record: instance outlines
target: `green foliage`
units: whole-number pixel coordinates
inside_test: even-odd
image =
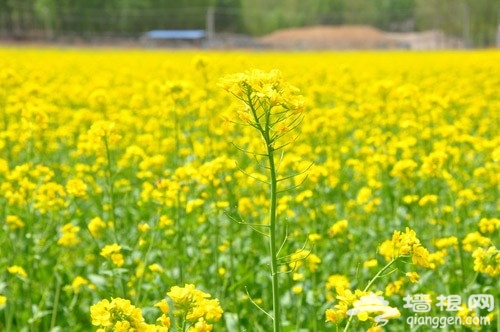
[[[500,2],[487,0],[456,1],[452,0],[417,0],[416,8],[417,26],[419,30],[439,29],[449,34],[457,36],[463,39],[467,46],[478,47],[485,47],[495,45],[496,34],[497,28],[500,24]]]
[[[0,30],[7,35],[21,37],[37,36],[56,37],[61,35],[92,36],[108,35],[119,36],[137,36],[146,31],[154,29],[205,29],[207,21],[207,12],[210,7],[215,8],[215,26],[217,32],[242,32],[256,36],[265,34],[281,28],[326,24],[354,24],[371,25],[386,31],[409,31],[440,30],[464,40],[466,46],[487,47],[495,45],[497,28],[500,24],[500,2],[496,0],[380,0],[376,1],[366,0],[189,0],[112,0],[108,1],[90,0],[60,0],[0,0]]]

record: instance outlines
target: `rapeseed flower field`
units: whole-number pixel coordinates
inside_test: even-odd
[[[184,52],[64,49],[0,49],[0,246],[0,331],[383,331],[446,329],[453,331],[498,331],[500,324],[500,52],[490,51],[398,53],[344,53]]]

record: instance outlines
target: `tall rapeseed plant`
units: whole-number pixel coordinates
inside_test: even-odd
[[[272,292],[272,314],[263,310],[273,321],[273,330],[276,332],[280,330],[280,292],[278,276],[279,249],[284,245],[279,243],[277,236],[283,228],[283,224],[279,223],[277,210],[278,184],[290,177],[279,178],[278,171],[277,156],[283,153],[283,148],[294,140],[294,136],[290,135],[298,126],[303,118],[304,100],[299,94],[299,90],[284,81],[280,72],[276,70],[265,72],[258,70],[254,70],[232,75],[223,78],[219,85],[242,102],[242,108],[238,112],[238,120],[232,121],[239,124],[252,127],[260,134],[264,145],[262,151],[245,151],[263,161],[267,161],[267,183],[269,190],[269,224],[257,225],[264,230],[263,234],[268,238]]]

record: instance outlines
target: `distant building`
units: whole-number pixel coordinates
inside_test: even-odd
[[[146,45],[151,46],[183,47],[195,46],[198,47],[202,46],[202,42],[206,39],[206,32],[203,30],[152,30],[147,32],[142,35],[141,39]]]

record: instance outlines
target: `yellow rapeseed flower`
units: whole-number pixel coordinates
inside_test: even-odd
[[[143,233],[146,232],[151,229],[151,226],[149,224],[145,223],[140,223],[137,225],[137,229],[141,232]]]
[[[164,271],[164,270],[159,264],[155,263],[150,265],[149,264],[148,269],[151,271],[157,273],[163,273]]]
[[[25,225],[23,221],[18,216],[14,215],[8,215],[5,220],[6,225],[12,230],[23,228]]]
[[[87,191],[88,187],[83,180],[76,178],[72,179],[70,179],[66,184],[65,188],[68,195],[79,198],[86,198],[87,196]]]
[[[410,256],[414,264],[424,267],[429,267],[429,253],[427,249],[421,245],[420,240],[416,236],[416,232],[407,227],[405,232],[401,234],[401,231],[394,231],[393,236],[391,241],[387,240],[382,243],[379,248],[380,254],[384,256],[387,261],[394,259],[401,256]]]
[[[477,248],[480,247],[486,247],[490,245],[492,243],[490,239],[481,235],[479,232],[470,232],[472,233],[468,233],[462,241],[462,246],[464,251],[471,252]]]
[[[91,285],[89,281],[86,279],[80,276],[76,276],[78,277],[75,277],[71,284],[71,287],[74,293],[77,294],[79,293],[81,288],[85,286],[89,286]]]
[[[16,265],[14,265],[9,267],[8,266],[7,271],[10,273],[19,276],[23,278],[27,278],[28,276],[26,272],[23,267]]]
[[[432,204],[436,204],[437,200],[438,200],[438,196],[436,195],[426,195],[421,198],[420,199],[418,204],[423,207],[424,206],[430,205]]]
[[[100,255],[106,258],[111,258],[112,262],[118,267],[122,267],[124,263],[124,258],[122,254],[121,253],[121,246],[115,243],[116,244],[107,245],[101,249]]]
[[[404,275],[406,275],[412,283],[418,283],[418,281],[420,277],[420,275],[416,272],[408,272]]]
[[[75,226],[70,223],[66,223],[61,229],[61,235],[57,242],[57,244],[62,246],[65,247],[71,247],[77,245],[82,240],[78,237],[78,233],[80,229],[78,226]]]
[[[346,311],[348,310],[335,310],[330,308],[325,311],[326,320],[324,321],[329,322],[336,324],[345,318],[346,318],[347,314]]]
[[[217,322],[222,316],[223,311],[220,305],[218,299],[210,299],[211,295],[195,288],[194,284],[185,284],[185,287],[173,286],[167,295],[174,303],[174,316],[183,317],[188,321],[192,323],[197,322],[201,319],[208,322]]]
[[[330,237],[335,237],[336,235],[344,233],[348,228],[348,221],[344,219],[339,221],[338,221],[331,226],[330,227],[328,230],[328,233]]]
[[[451,237],[438,238],[434,239],[433,242],[436,247],[436,248],[440,249],[445,248],[452,247],[456,249],[458,246],[458,238],[454,236],[449,236]]]
[[[141,309],[136,307],[128,300],[120,298],[114,298],[110,301],[105,299],[90,307],[91,318],[92,320],[92,325],[97,326],[105,331],[147,331],[147,324],[144,323],[144,319],[142,315]]]
[[[363,267],[365,268],[369,268],[376,267],[378,265],[378,261],[375,259],[372,259],[368,260],[363,263]]]
[[[500,219],[498,218],[481,218],[479,221],[479,228],[481,233],[485,234],[489,233],[489,234],[493,233],[498,230],[500,230]]]
[[[94,238],[100,238],[102,235],[102,230],[103,230],[107,227],[105,222],[99,217],[95,217],[89,221],[88,228],[91,234]]]
[[[326,283],[326,289],[328,290],[335,289],[338,294],[338,289],[347,289],[351,286],[350,285],[348,278],[344,275],[335,274],[329,276]]]
[[[478,248],[471,254],[474,259],[474,270],[483,273],[487,274],[493,277],[500,275],[500,251],[495,246],[491,246],[487,248]]]
[[[393,282],[388,283],[385,289],[385,295],[387,296],[391,296],[394,294],[404,295],[404,290],[402,286],[404,285],[404,279],[402,278],[397,280],[396,280]]]
[[[291,254],[290,261],[289,265],[292,270],[295,270],[299,268],[304,265],[312,272],[316,271],[318,269],[318,265],[321,263],[321,259],[316,255],[310,251],[302,249],[298,249],[295,253]]]
[[[57,183],[53,182],[48,182],[40,185],[37,189],[34,197],[35,203],[35,207],[40,213],[45,214],[51,211],[56,211],[64,208],[67,204],[63,197],[67,196],[63,186]]]
[[[153,306],[160,308],[163,314],[167,314],[169,311],[169,307],[168,302],[164,299],[159,302],[158,302]]]

